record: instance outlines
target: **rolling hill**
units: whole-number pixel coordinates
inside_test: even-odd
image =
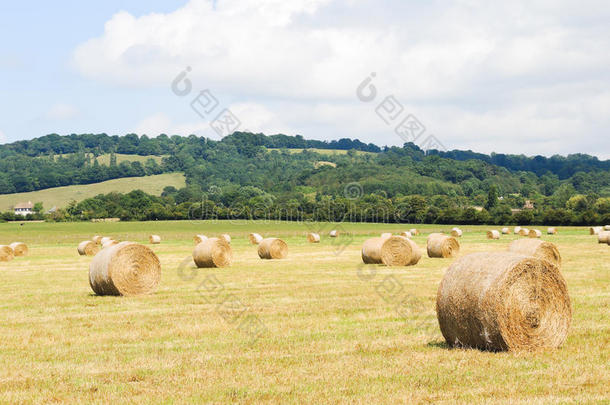
[[[0,195],[0,211],[6,211],[19,202],[43,202],[46,211],[54,206],[59,208],[64,207],[72,200],[79,201],[101,194],[105,194],[112,191],[116,192],[125,193],[138,189],[150,194],[160,196],[165,186],[173,186],[179,189],[186,186],[184,173],[167,173],[165,174],[141,177],[131,177],[111,180],[99,183],[51,188],[39,191]]]

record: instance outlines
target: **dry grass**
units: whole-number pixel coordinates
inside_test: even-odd
[[[0,240],[19,240],[30,245],[30,256],[0,264],[0,340],[0,403],[80,402],[163,403],[173,402],[256,403],[430,403],[569,403],[608,402],[610,329],[609,320],[610,247],[598,244],[585,228],[561,228],[559,235],[542,237],[557,244],[564,259],[562,271],[572,298],[573,322],[566,343],[558,350],[536,353],[491,353],[447,348],[440,333],[434,308],[437,287],[452,259],[422,259],[416,266],[391,268],[375,265],[376,273],[361,268],[360,248],[363,241],[384,231],[401,232],[405,225],[345,224],[338,239],[325,237],[336,225],[317,230],[323,236],[320,244],[310,245],[303,236],[305,225],[296,224],[180,222],[98,224],[0,224]],[[91,258],[77,256],[74,244],[95,234],[144,243],[151,232],[163,236],[164,244],[151,246],[164,266],[161,283],[155,295],[139,297],[96,297],[89,288],[87,271]],[[196,270],[191,262],[192,235],[201,232],[212,235],[227,232],[233,236],[234,263],[231,268]],[[258,259],[257,246],[249,244],[247,236],[252,230],[284,239],[291,249],[287,260],[265,261]],[[254,343],[231,319],[221,297],[235,297],[248,308],[242,316],[257,316],[265,326],[264,333]],[[464,227],[460,256],[476,251],[504,251],[516,235],[505,236],[499,241],[486,241],[484,228]],[[217,280],[224,288],[218,299],[197,288],[205,280]],[[412,239],[423,249],[428,232],[448,231],[452,227],[422,226],[422,234]],[[403,287],[395,297],[388,293],[390,282],[398,282]],[[352,240],[339,255],[335,243]],[[177,271],[183,259],[187,267]]]

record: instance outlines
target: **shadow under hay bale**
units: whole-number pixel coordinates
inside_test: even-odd
[[[130,242],[123,242],[102,250],[94,257],[89,270],[89,279],[91,288],[98,295],[126,296],[148,294],[154,291],[158,285],[161,277],[161,267],[159,259],[151,249],[142,245]]]
[[[387,266],[409,266],[417,264],[421,258],[422,254],[418,246],[408,238],[400,236],[392,236],[388,238],[373,238],[364,242],[361,253],[364,264],[383,264]]]
[[[193,252],[193,260],[198,268],[203,268],[226,267],[232,265],[233,254],[231,246],[223,239],[217,238],[209,238],[196,246]]]
[[[559,267],[561,267],[562,260],[558,248],[553,243],[544,241],[537,239],[520,239],[514,241],[509,245],[508,250],[511,252],[535,257],[549,261]]]
[[[520,350],[534,351],[539,349],[559,347],[566,339],[572,316],[570,300],[565,282],[557,267],[548,261],[511,252],[487,252],[468,255],[457,260],[447,271],[438,289],[437,296],[437,315],[441,331],[447,343],[453,347],[468,347],[491,351]]]

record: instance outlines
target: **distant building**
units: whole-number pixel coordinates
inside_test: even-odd
[[[530,200],[526,200],[524,205],[523,208],[523,209],[532,210],[535,208],[534,205],[534,203]]]
[[[14,208],[14,214],[16,215],[27,216],[28,214],[32,214],[34,213],[33,208],[34,208],[34,204],[30,201],[26,203],[18,203]]]

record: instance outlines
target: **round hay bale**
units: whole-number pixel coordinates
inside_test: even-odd
[[[158,235],[150,235],[149,238],[149,243],[152,244],[160,244],[161,242],[161,237]]]
[[[542,232],[541,231],[536,229],[531,229],[533,230],[530,230],[528,235],[530,239],[531,238],[539,238],[542,236]]]
[[[231,244],[231,240],[232,240],[231,236],[228,234],[221,234],[220,237],[221,238],[225,240],[228,244]]]
[[[514,228],[514,234],[519,235],[520,235],[522,227],[518,226]]]
[[[509,235],[510,233],[510,229],[508,227],[504,227],[503,229],[502,227],[502,231],[501,229],[503,235]]]
[[[249,235],[249,239],[250,243],[254,245],[258,245],[263,239],[263,238],[260,234],[256,233],[250,233]]]
[[[231,246],[223,239],[219,238],[209,238],[198,244],[193,251],[193,260],[198,268],[203,268],[226,267],[232,265],[233,254]]]
[[[603,244],[601,243],[605,243],[608,244],[610,240],[610,231],[602,231],[598,233],[598,243]]]
[[[463,235],[463,231],[460,229],[456,227],[451,230],[451,236],[456,237],[461,237]]]
[[[12,248],[11,250],[11,247],[7,245],[0,245],[0,262],[8,262],[14,259],[14,252]]]
[[[309,233],[308,232],[307,237],[308,242],[313,243],[319,243],[320,241],[320,235],[316,233]]]
[[[565,281],[557,267],[548,261],[511,252],[486,252],[468,255],[457,260],[447,271],[438,289],[436,306],[438,319],[441,331],[446,341],[450,346],[467,347],[496,351],[507,350],[533,350],[559,347],[566,339],[572,316],[570,299]]]
[[[98,235],[95,235],[91,240],[98,245],[101,245],[102,243],[102,237]]]
[[[610,231],[610,225],[605,225],[604,228],[605,231]]]
[[[420,234],[419,230],[418,230],[414,228],[412,229],[410,229],[409,232],[414,236],[416,236]]]
[[[382,233],[381,236],[382,240],[383,239],[391,238],[392,236],[392,234],[390,233]]]
[[[438,233],[433,233],[428,236],[427,243],[427,253],[430,258],[450,258],[455,257],[459,253],[460,247],[459,242],[453,237]]]
[[[9,245],[12,250],[13,250],[15,258],[16,257],[23,257],[28,255],[29,251],[29,249],[27,245],[21,242],[14,242]]]
[[[553,243],[547,242],[537,239],[520,239],[514,241],[509,245],[508,250],[511,252],[529,256],[535,257],[549,261],[560,268],[562,260],[558,248]]]
[[[99,248],[97,244],[95,242],[91,241],[84,241],[78,244],[77,250],[80,256],[94,256],[99,252]]]
[[[599,232],[599,228],[601,227],[590,227],[589,230],[590,235],[597,235]]]
[[[529,236],[529,234],[530,230],[527,228],[521,228],[520,232],[519,230],[519,235],[522,236]]]
[[[118,244],[119,242],[112,239],[108,240],[106,240],[102,245],[102,249],[106,249],[107,248]]]
[[[287,257],[288,251],[288,247],[286,243],[282,240],[277,238],[266,238],[259,243],[258,254],[261,259],[283,259]]]
[[[553,227],[551,227],[547,229],[547,234],[550,235],[556,235],[557,233],[557,229]]]
[[[335,238],[339,236],[339,232],[336,230],[332,230],[329,232],[329,236],[332,238]]]
[[[197,245],[203,242],[208,239],[208,237],[204,235],[195,235],[193,238],[195,245]]]
[[[97,295],[121,295],[126,296],[148,294],[154,291],[159,283],[161,276],[161,267],[159,259],[151,249],[143,245],[130,242],[123,242],[100,251],[93,259],[89,271],[90,286]]]
[[[399,235],[407,238],[412,238],[413,234],[409,231],[404,231]]]
[[[417,264],[421,257],[421,252],[419,248],[414,242],[407,238],[400,236],[391,236],[388,238],[373,238],[364,242],[362,249],[362,259],[365,264],[383,264],[387,266],[408,266]]]
[[[102,237],[100,240],[100,244],[103,245],[107,243],[108,242],[114,240],[110,237]]]
[[[487,239],[499,239],[500,235],[500,233],[496,230],[488,230],[487,232],[486,230],[486,235]]]

